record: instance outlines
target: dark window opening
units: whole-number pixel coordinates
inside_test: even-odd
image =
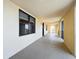
[[[21,36],[29,34],[35,33],[35,18],[30,15],[19,9],[19,36]]]

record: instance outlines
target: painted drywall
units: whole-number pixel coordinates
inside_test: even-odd
[[[59,23],[55,25],[56,33],[58,35],[60,35],[59,31],[60,33],[60,27]]]
[[[24,48],[28,46],[33,43],[33,42],[37,40],[41,37],[42,37],[42,25],[43,24],[39,23],[38,19],[36,19],[36,32],[33,34],[26,35],[22,36],[19,36],[19,10],[18,12],[19,8],[23,10],[23,9],[15,4],[9,0],[4,0],[4,16],[3,14],[4,18],[4,25],[3,23],[4,27],[3,25],[4,29],[4,49],[3,47],[4,51],[4,59],[7,59],[15,54],[20,51]],[[26,10],[23,11],[28,12]]]
[[[76,53],[75,52],[75,51],[74,48],[75,50],[74,44],[75,46],[74,41],[75,43],[74,32],[74,7],[72,7],[69,11],[64,17],[64,42],[65,44],[72,54]]]

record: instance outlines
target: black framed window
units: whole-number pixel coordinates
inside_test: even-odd
[[[19,10],[19,36],[21,36],[29,34],[35,33],[35,18],[21,10],[20,8]]]

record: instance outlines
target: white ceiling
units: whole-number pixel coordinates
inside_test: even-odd
[[[61,18],[62,17],[57,17],[49,18],[39,17],[41,18],[37,18],[41,21],[39,22],[51,23],[58,22]],[[53,21],[52,22],[52,20],[53,20]]]
[[[31,14],[36,17],[46,17],[48,19],[49,18],[53,20],[57,20],[55,18],[63,16],[70,7],[73,2],[74,1],[76,0],[10,0],[13,2],[18,5],[25,10]]]

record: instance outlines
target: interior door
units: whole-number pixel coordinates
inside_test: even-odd
[[[64,21],[62,21],[61,26],[61,38],[64,39]]]
[[[44,23],[42,23],[42,36],[44,36]]]

